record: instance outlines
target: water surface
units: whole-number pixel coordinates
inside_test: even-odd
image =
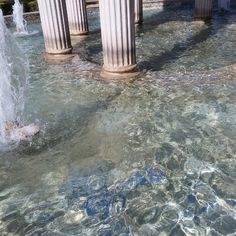
[[[119,83],[105,81],[100,79],[101,61],[101,46],[98,17],[97,13],[90,15],[91,35],[84,39],[73,38],[74,50],[78,55],[67,61],[44,61],[42,32],[39,25],[28,26],[35,30],[39,30],[41,34],[26,38],[18,38],[18,43],[29,58],[30,66],[30,76],[26,98],[24,119],[26,123],[34,122],[41,127],[42,132],[30,142],[22,142],[16,147],[0,152],[0,235],[48,236],[87,235],[101,236],[118,235],[124,236],[177,235],[235,235],[236,229],[236,82],[236,13],[233,9],[229,15],[216,14],[211,24],[204,25],[192,21],[192,9],[175,9],[166,11],[145,10],[145,24],[137,29],[137,58],[141,73],[136,81]]]

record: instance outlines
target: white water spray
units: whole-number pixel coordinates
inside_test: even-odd
[[[1,10],[0,11],[0,69],[1,73],[0,84],[0,136],[1,142],[2,140],[5,136],[5,125],[7,121],[14,121],[16,118],[15,110],[14,105],[14,96],[12,96],[11,74],[11,66],[8,62],[8,57],[6,52],[7,42],[7,38],[5,37],[7,33],[3,20],[3,18]]]
[[[19,0],[15,0],[15,2],[13,6],[13,20],[16,26],[16,34],[23,35],[28,35],[27,25],[27,21],[23,18],[23,6],[24,5],[20,4]]]
[[[23,122],[21,119],[24,107],[24,97],[25,87],[27,82],[28,66],[28,61],[18,47],[14,39],[6,27],[1,9],[0,10],[0,143],[7,143],[9,139],[13,140],[15,139],[19,140],[21,136],[27,136],[28,133],[31,134],[28,129],[19,125]]]

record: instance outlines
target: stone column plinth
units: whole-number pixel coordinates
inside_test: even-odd
[[[230,0],[218,0],[218,4],[219,10],[224,11],[229,11],[230,9]]]
[[[213,4],[213,0],[195,0],[195,19],[198,20],[208,20],[212,18],[212,12]]]
[[[66,0],[66,2],[68,18],[70,33],[72,35],[84,35],[88,34],[88,24],[87,15],[86,4],[85,0]]]
[[[135,11],[134,9],[135,17],[135,24],[139,24],[143,22],[143,0],[134,0],[134,5]]]
[[[67,16],[66,5],[65,0],[38,0],[38,3],[41,21],[44,38],[46,52],[50,54],[67,54],[71,53],[72,49],[68,21]]]
[[[111,77],[122,76],[127,77],[135,72],[137,73],[136,59],[135,40],[134,12],[134,0],[100,0],[99,2],[101,25],[102,40],[103,52],[103,62],[104,62],[102,74],[103,77]]]

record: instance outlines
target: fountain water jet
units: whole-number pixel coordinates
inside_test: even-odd
[[[18,36],[29,36],[34,35],[38,33],[38,31],[35,31],[29,32],[27,28],[27,21],[24,19],[23,14],[23,5],[18,1],[20,0],[15,0],[15,2],[13,6],[13,21],[15,24],[16,28],[16,32],[14,34]]]
[[[16,26],[16,34],[23,35],[28,35],[27,25],[27,21],[23,18],[23,6],[24,5],[20,4],[19,0],[15,0],[15,2],[13,6],[13,20]]]
[[[12,37],[10,33],[6,27],[1,9],[0,12],[0,72],[1,70],[0,79],[0,142],[5,143],[11,140],[17,141],[18,140],[25,139],[29,136],[32,136],[40,130],[36,126],[32,125],[28,126],[21,126],[22,122],[21,120],[22,114],[24,107],[24,94],[25,88],[27,81],[28,61],[19,49],[16,43]]]

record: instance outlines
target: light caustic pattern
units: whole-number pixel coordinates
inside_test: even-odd
[[[138,80],[128,84],[100,81],[101,45],[99,31],[98,14],[90,15],[91,31],[98,32],[74,45],[74,50],[81,55],[64,62],[44,62],[40,56],[44,47],[42,35],[33,39],[17,39],[29,57],[31,68],[31,78],[25,100],[25,119],[30,122],[40,121],[43,130],[40,135],[29,143],[23,143],[10,152],[0,153],[0,235],[49,236],[167,236],[233,236],[236,231],[236,147],[236,87],[234,63],[236,59],[235,28],[236,12],[231,12],[227,17],[227,23],[223,15],[215,17],[211,25],[199,25],[192,21],[192,11],[184,9],[162,11],[150,10],[144,12],[144,27],[137,29],[137,49],[138,59],[141,70],[145,69]],[[36,24],[32,29],[40,29]],[[96,62],[92,63],[83,58]]]

